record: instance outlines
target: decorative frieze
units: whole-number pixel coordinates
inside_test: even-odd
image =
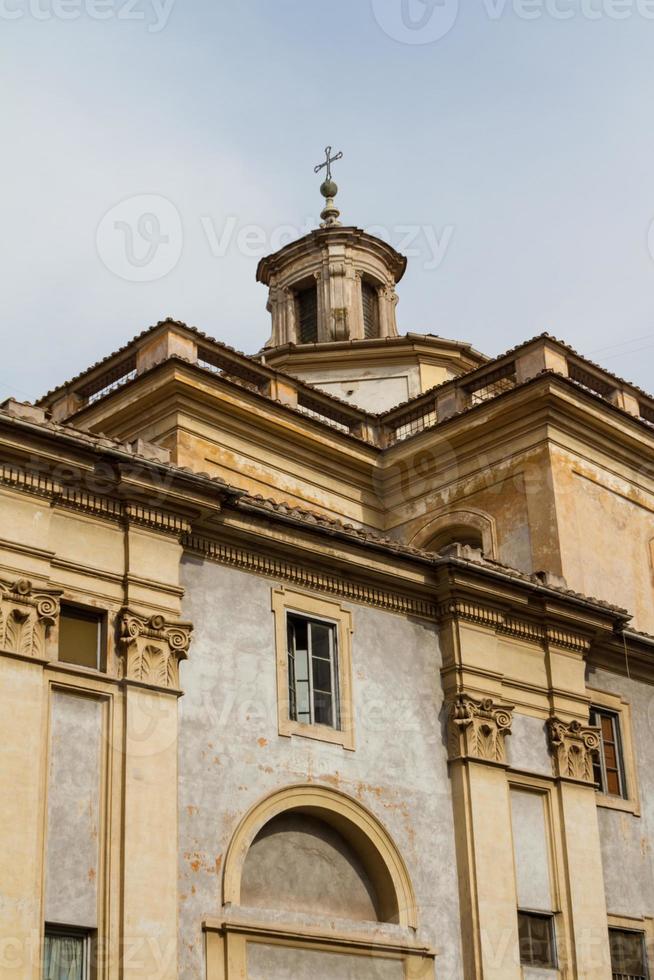
[[[551,717],[547,724],[550,751],[552,752],[555,775],[561,778],[571,779],[590,783],[594,783],[593,761],[600,748],[600,728],[582,725],[577,719],[567,723],[556,717]]]
[[[587,637],[568,629],[556,628],[513,616],[501,609],[488,606],[473,601],[456,598],[441,603],[438,608],[438,618],[448,617],[460,621],[466,621],[491,628],[501,634],[513,636],[526,641],[557,646],[576,651],[581,654],[586,654],[590,648],[590,643]]]
[[[11,584],[0,583],[0,651],[37,659],[47,659],[46,644],[50,629],[55,625],[59,612],[59,591],[35,589],[28,579],[21,579]]]
[[[339,576],[311,569],[294,562],[193,534],[182,537],[182,543],[188,550],[202,555],[212,561],[291,583],[309,590],[329,593],[337,596],[399,613],[404,613],[430,619],[436,619],[436,607],[434,603],[401,593],[379,588]]]
[[[478,700],[464,693],[459,693],[450,705],[449,722],[449,757],[451,761],[462,758],[471,758],[494,763],[506,764],[506,750],[505,739],[511,732],[513,705],[498,704],[489,698]]]
[[[161,615],[143,616],[126,608],[121,614],[120,625],[120,646],[123,657],[121,671],[123,678],[160,688],[179,689],[179,663],[187,658],[191,637],[192,625],[188,623],[170,623]]]

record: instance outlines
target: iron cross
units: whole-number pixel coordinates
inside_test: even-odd
[[[328,181],[332,179],[331,164],[339,160],[343,157],[343,153],[339,152],[333,156],[331,155],[332,147],[328,145],[325,150],[326,160],[325,162],[318,165],[314,168],[314,173],[319,173],[322,169],[326,168],[327,173],[326,178]]]

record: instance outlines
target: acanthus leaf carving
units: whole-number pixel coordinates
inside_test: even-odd
[[[125,608],[121,613],[120,630],[120,643],[123,656],[121,672],[124,678],[157,687],[179,690],[179,665],[181,661],[187,659],[193,626],[189,623],[178,623],[168,622],[164,616],[158,614],[147,617]]]
[[[600,748],[600,729],[593,726],[584,726],[577,720],[566,722],[557,717],[548,718],[547,726],[550,750],[553,756],[553,762],[556,775],[562,778],[572,779],[594,784],[593,761]]]
[[[47,659],[47,641],[52,627],[56,624],[59,613],[59,599],[62,592],[54,590],[35,589],[31,581],[23,579],[10,583],[0,582],[0,650],[4,652],[35,659]]]
[[[495,703],[491,698],[476,699],[465,693],[459,693],[450,705],[449,722],[449,759],[470,758],[506,765],[506,752],[505,737],[511,733],[513,705]]]

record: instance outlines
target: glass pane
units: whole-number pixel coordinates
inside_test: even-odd
[[[644,944],[644,938],[642,933],[611,929],[609,932],[612,969],[614,973],[623,974],[638,978],[646,976],[646,970]]]
[[[313,658],[313,682],[314,690],[331,693],[331,661]]]
[[[521,960],[522,964],[538,967],[551,968],[555,967],[553,931],[553,921],[551,916],[519,912],[518,917],[519,943]]]
[[[315,714],[315,722],[318,724],[328,725],[333,727],[333,713],[332,698],[331,694],[320,692],[314,692]]]
[[[66,662],[96,669],[100,666],[99,660],[101,628],[101,615],[68,607],[62,609],[59,628],[59,660]]]
[[[312,652],[313,657],[317,657],[329,660],[331,657],[331,639],[333,627],[325,624],[313,622],[311,626]]]
[[[607,784],[606,791],[608,795],[621,796],[621,789],[619,775],[617,771],[607,770]]]
[[[308,651],[308,624],[306,620],[300,617],[288,615],[288,621],[289,629],[291,637],[291,641],[296,651]]]
[[[51,935],[46,934],[44,946],[43,971],[43,980],[84,980],[85,972],[85,941],[84,937]]]
[[[604,747],[605,759],[607,768],[613,769],[617,769],[617,753],[614,745],[612,744],[605,743]]]

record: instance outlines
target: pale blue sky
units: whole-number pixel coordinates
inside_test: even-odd
[[[654,213],[654,20],[646,18],[647,0],[528,0],[466,0],[451,30],[433,43],[406,43],[391,36],[404,0],[132,0],[34,0],[0,0],[0,30],[3,148],[0,159],[3,193],[1,251],[4,351],[0,374],[0,396],[34,397],[75,374],[168,313],[251,353],[269,337],[265,289],[255,283],[256,260],[278,241],[281,227],[315,222],[321,202],[313,169],[327,142],[346,154],[335,169],[345,223],[382,227],[397,247],[410,232],[416,252],[400,287],[399,328],[463,339],[492,355],[547,329],[608,368],[650,390],[654,348],[654,263],[647,244]],[[139,212],[139,202],[101,220],[119,202],[147,196],[150,212],[165,198],[160,227],[174,268],[151,282],[126,281],[115,249],[126,237],[107,242],[107,229]],[[444,0],[427,19],[427,29],[456,12],[454,0]],[[148,275],[147,246],[135,237],[136,275]],[[411,17],[431,13],[422,0],[405,0]],[[177,213],[180,231],[165,223]],[[413,42],[421,32],[404,30]]]

